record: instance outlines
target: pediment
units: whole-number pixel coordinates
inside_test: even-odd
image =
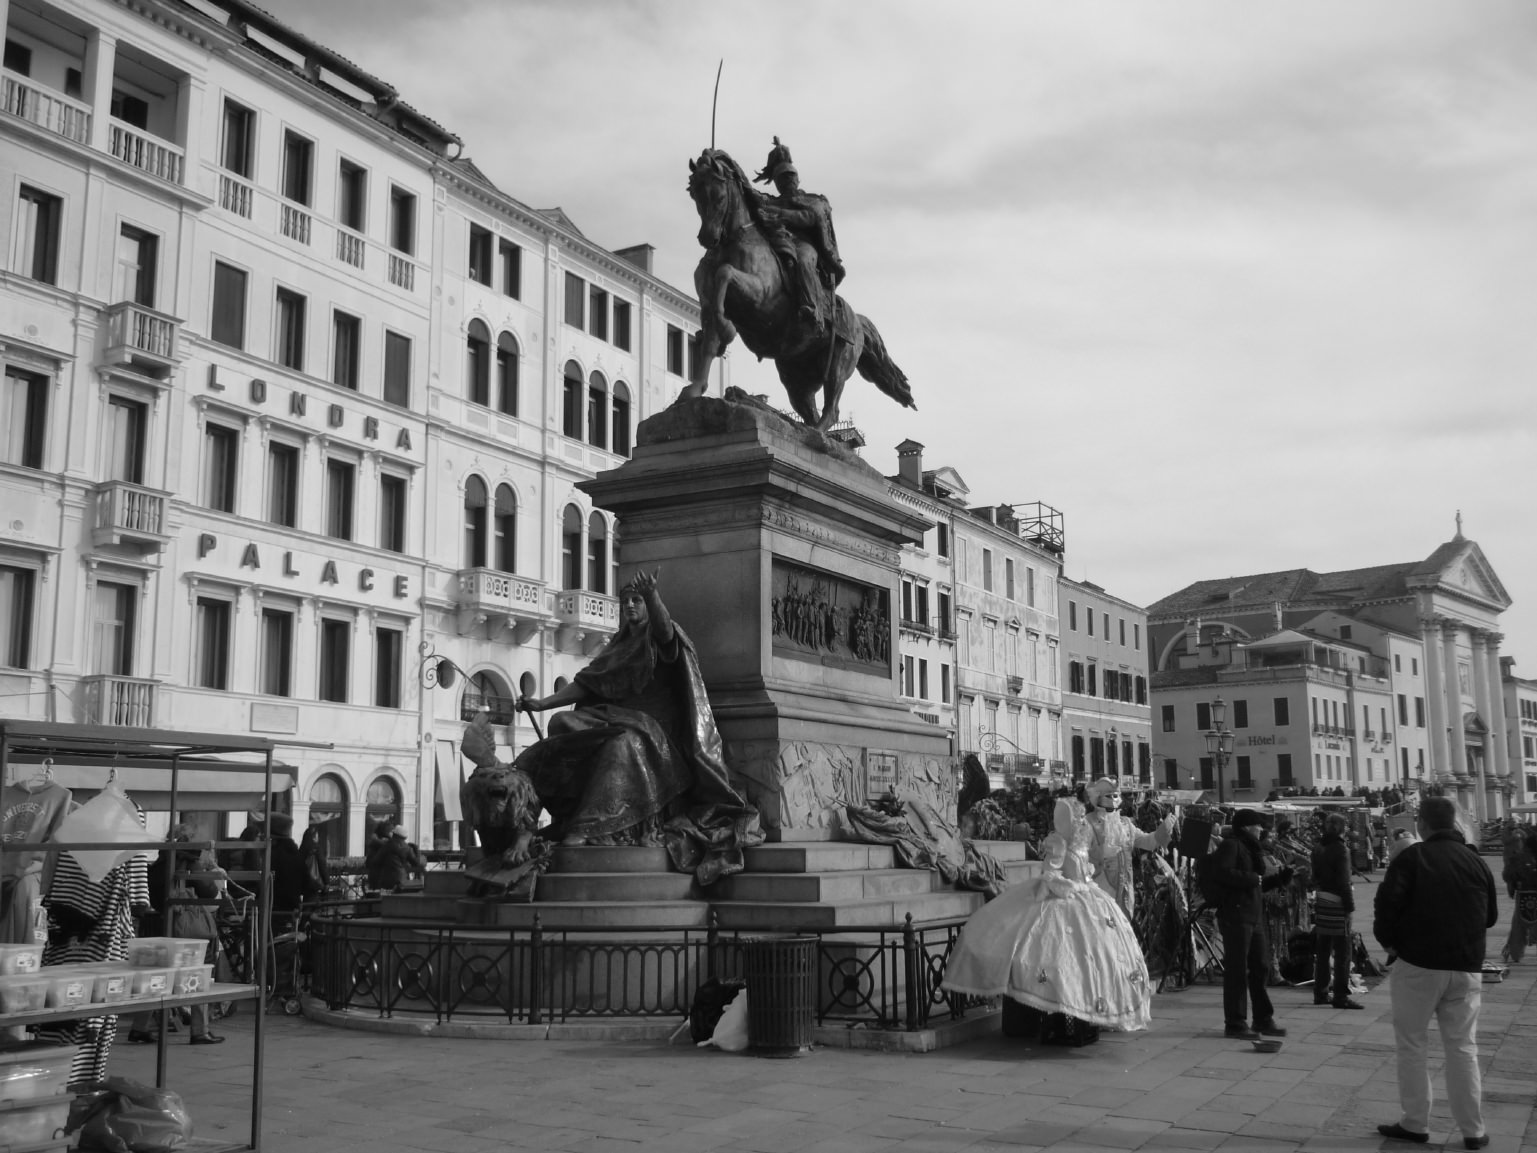
[[[936,488],[948,496],[964,497],[970,493],[969,487],[953,467],[946,466],[935,470],[931,473],[932,481]]]
[[[1411,584],[1426,585],[1503,609],[1508,608],[1513,601],[1480,548],[1475,542],[1467,541],[1442,560],[1434,571],[1418,573]]]

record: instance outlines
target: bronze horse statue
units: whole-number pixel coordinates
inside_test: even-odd
[[[825,432],[837,422],[841,394],[854,370],[905,406],[916,408],[906,376],[890,358],[875,325],[834,294],[831,325],[818,325],[800,317],[780,258],[766,238],[756,210],[761,194],[752,188],[743,170],[723,151],[707,149],[691,164],[688,190],[702,219],[698,239],[706,251],[695,270],[695,284],[702,311],[701,343],[694,373],[679,399],[701,396],[705,391],[711,366],[737,335],[759,359],[772,358],[795,411],[806,424]],[[823,393],[821,413],[817,412],[816,393]]]

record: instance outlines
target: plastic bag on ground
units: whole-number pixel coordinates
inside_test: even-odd
[[[188,1147],[193,1133],[192,1122],[179,1095],[171,1091],[144,1085],[126,1078],[113,1077],[87,1086],[72,1104],[67,1132],[79,1131],[77,1148],[83,1153],[175,1153]]]
[[[747,992],[744,987],[726,1006],[709,1040],[699,1043],[700,1047],[713,1046],[725,1052],[739,1052],[747,1049],[749,1041],[748,1034]]]

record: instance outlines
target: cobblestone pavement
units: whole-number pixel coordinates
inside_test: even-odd
[[[1110,1035],[1084,1050],[1066,1050],[995,1036],[928,1054],[893,1054],[826,1048],[803,1057],[779,1060],[698,1050],[684,1043],[451,1040],[383,1035],[327,1027],[301,1019],[268,1015],[263,1148],[272,1153],[540,1149],[574,1153],[733,1150],[769,1153],[854,1153],[1013,1149],[1068,1151],[1117,1149],[1338,1151],[1410,1148],[1378,1138],[1375,1124],[1398,1119],[1387,987],[1364,994],[1365,1012],[1312,1007],[1310,988],[1274,990],[1279,1019],[1291,1030],[1281,1051],[1267,1056],[1221,1036],[1220,986],[1201,984],[1155,998],[1152,1030]],[[1480,1036],[1491,1153],[1537,1150],[1537,963],[1530,959],[1501,984],[1486,984]],[[249,1131],[250,1016],[219,1023],[229,1042],[217,1047],[172,1047],[169,1084],[183,1093],[202,1137],[240,1138]],[[122,1046],[113,1071],[153,1080],[153,1047]],[[1443,1102],[1437,1100],[1429,1149],[1463,1147]],[[1440,1049],[1432,1037],[1438,1088]]]

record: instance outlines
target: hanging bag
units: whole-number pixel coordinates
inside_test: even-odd
[[[87,843],[142,842],[145,836],[136,808],[115,781],[110,780],[100,793],[67,815],[54,833],[55,842],[83,842]],[[135,849],[111,850],[85,850],[69,849],[70,853],[91,882],[100,884],[113,869],[141,853]]]

